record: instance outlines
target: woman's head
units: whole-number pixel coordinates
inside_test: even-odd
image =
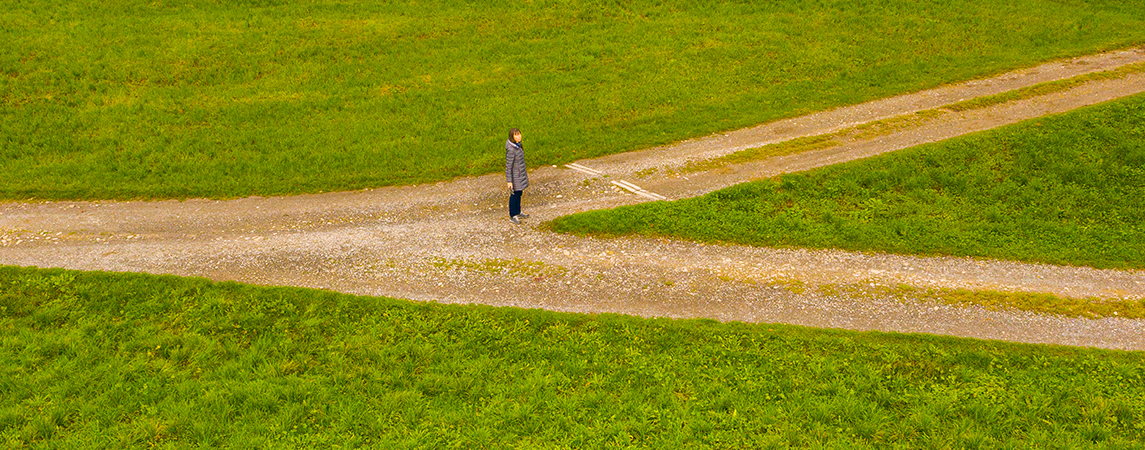
[[[510,140],[517,143],[521,142],[521,133],[519,129],[517,128],[512,128],[510,131]]]

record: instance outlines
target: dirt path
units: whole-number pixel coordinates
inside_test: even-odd
[[[1145,91],[1145,77],[1139,74],[1111,81],[1092,82],[1064,92],[962,113],[950,113],[892,134],[822,150],[684,176],[666,176],[663,169],[797,137],[819,134],[1043,82],[1145,61],[1145,48],[1054,63],[996,77],[829,111],[655,149],[578,162],[608,177],[554,167],[534,168],[524,205],[534,217],[518,227],[505,218],[503,175],[493,175],[426,185],[304,196],[212,201],[0,203],[0,264],[174,274],[270,285],[293,285],[419,300],[548,308],[553,310],[787,323],[819,327],[928,333],[1027,342],[1145,350],[1145,320],[1112,319],[1088,320],[900,301],[871,294],[830,294],[816,286],[916,286],[1052,293],[1075,297],[1145,298],[1145,273],[945,257],[932,258],[819,250],[757,248],[641,238],[599,239],[560,235],[537,230],[533,224],[568,213],[648,201],[610,184],[623,178],[670,199],[697,195],[751,179],[847,161],[1071,109]]]

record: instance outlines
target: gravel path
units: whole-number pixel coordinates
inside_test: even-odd
[[[610,183],[623,179],[671,199],[693,196],[748,180],[851,160],[1144,92],[1145,75],[1088,83],[1069,91],[962,113],[949,112],[905,130],[828,149],[684,176],[662,175],[685,164],[775,142],[832,131],[1048,81],[1145,61],[1145,48],[1058,62],[1004,75],[815,114],[658,148],[578,162],[607,176],[554,167],[533,168],[524,207],[534,216],[519,227],[506,220],[503,175],[467,178],[435,184],[302,196],[211,201],[0,203],[0,264],[173,274],[260,284],[302,286],[418,300],[547,308],[552,310],[785,323],[820,327],[936,334],[1145,351],[1145,321],[1114,318],[1090,320],[906,301],[877,293],[879,287],[912,286],[1051,293],[1069,297],[1145,298],[1145,272],[1094,269],[948,257],[931,258],[821,250],[756,248],[647,238],[586,239],[540,231],[534,224],[569,213],[648,201]]]

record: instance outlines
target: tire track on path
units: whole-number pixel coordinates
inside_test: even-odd
[[[173,274],[270,285],[302,286],[418,300],[546,308],[555,310],[787,323],[817,327],[928,333],[1016,341],[1145,350],[1145,321],[1114,318],[1089,320],[901,301],[881,296],[826,293],[815,286],[911,286],[1051,293],[1068,297],[1145,298],[1145,273],[945,257],[933,258],[820,250],[754,248],[645,238],[596,239],[554,234],[509,223],[504,209],[503,180],[499,174],[425,185],[289,197],[143,202],[0,203],[0,264]],[[609,182],[630,178],[646,190],[674,198],[696,195],[748,180],[850,160],[1145,92],[1145,78],[1140,75],[1088,83],[1063,92],[956,114],[891,134],[827,149],[683,176],[636,176],[653,168],[674,167],[796,137],[814,135],[1044,82],[1145,61],[1145,51],[1136,49],[1053,63],[995,77],[823,112],[659,148],[578,162],[611,177],[552,167],[534,169],[526,203],[534,222],[574,212],[648,201],[617,188]]]

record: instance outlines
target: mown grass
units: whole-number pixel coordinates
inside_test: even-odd
[[[611,235],[634,233],[765,246],[790,246],[931,255],[971,256],[1108,268],[1145,268],[1145,105],[1145,95],[1124,100],[872,158],[735,186],[693,199],[642,204],[610,210],[588,212],[556,219],[547,225],[557,231]]]
[[[410,448],[544,447],[549,448],[652,447],[692,448],[843,447],[937,448],[1139,448],[1145,436],[1145,361],[1141,353],[1012,344],[940,337],[816,330],[789,326],[569,314],[505,308],[426,304],[301,289],[257,287],[184,278],[2,267],[0,277],[0,440],[6,448],[330,448],[337,447]]]
[[[1047,60],[1145,43],[1145,10],[1132,2],[1097,0],[1080,4],[1047,0],[941,2],[904,0],[874,1],[804,0],[769,3],[640,1],[609,5],[580,0],[515,3],[306,1],[174,1],[66,2],[32,0],[0,4],[0,174],[0,198],[224,197],[300,193],[417,183],[498,171],[507,128],[522,127],[532,164],[548,164],[625,151],[990,74]]]

